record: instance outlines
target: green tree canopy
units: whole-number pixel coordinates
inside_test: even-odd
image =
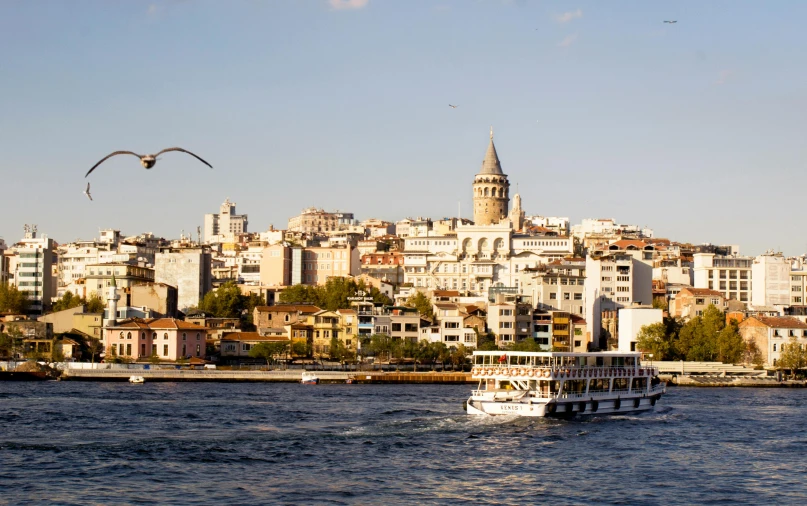
[[[351,307],[351,303],[347,298],[356,296],[357,291],[365,291],[368,297],[372,297],[374,303],[384,305],[392,305],[393,301],[375,287],[367,287],[361,279],[357,282],[354,278],[342,277],[329,277],[324,285],[313,286],[298,284],[283,290],[278,297],[281,302],[289,304],[297,304],[304,303],[313,304],[323,309],[333,311],[340,309],[346,309]]]
[[[637,336],[636,348],[641,351],[653,354],[654,360],[672,360],[674,353],[674,345],[673,340],[675,336],[667,333],[667,325],[662,322],[642,326]]]
[[[778,368],[791,370],[791,376],[794,377],[797,370],[807,367],[807,353],[798,342],[796,337],[791,337],[788,343],[782,344],[782,350],[776,364]]]
[[[430,319],[434,318],[433,308],[431,300],[422,292],[416,291],[405,303],[406,306],[416,308],[422,317]]]
[[[513,343],[510,348],[511,352],[512,351],[535,352],[542,351],[541,346],[536,342],[534,338],[529,337],[517,342]]]
[[[218,288],[207,293],[203,298],[199,306],[200,310],[210,313],[219,318],[240,318],[247,313],[251,314],[252,309],[256,306],[264,303],[263,298],[254,294],[244,295],[234,282],[230,281],[225,283]]]
[[[268,364],[274,362],[275,358],[276,357],[283,354],[289,349],[289,342],[262,342],[250,348],[249,356],[253,358],[263,358]]]
[[[84,303],[81,297],[74,296],[72,292],[68,290],[64,294],[61,298],[57,299],[52,305],[52,310],[56,312],[80,306]]]
[[[3,312],[15,314],[25,314],[31,304],[26,292],[18,290],[16,286],[0,282],[0,312]]]

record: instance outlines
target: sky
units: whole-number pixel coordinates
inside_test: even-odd
[[[521,0],[212,0],[93,0],[0,2],[0,235],[9,244],[21,239],[26,222],[60,243],[97,237],[100,228],[116,228],[128,235],[150,232],[173,239],[193,230],[228,197],[248,217],[251,232],[286,227],[289,218],[312,206],[355,213],[356,219],[471,216],[471,185],[484,157],[492,124],[501,164],[528,215],[604,218],[653,228],[657,236],[694,243],[738,244],[743,255],[773,249],[791,256],[807,252],[805,195],[807,152],[807,64],[806,1],[710,1],[648,2],[643,0],[562,2]],[[214,165],[213,171],[186,154],[168,153],[149,171],[130,155],[111,158],[85,180],[84,175],[97,160],[117,149],[151,154],[171,145],[191,150]],[[92,183],[92,203],[82,194],[87,180]]]

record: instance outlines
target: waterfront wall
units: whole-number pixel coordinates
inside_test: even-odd
[[[133,375],[143,376],[146,382],[153,381],[212,381],[225,382],[229,381],[300,382],[303,372],[299,370],[274,370],[270,371],[238,370],[141,369],[137,370],[115,369],[66,369],[61,379],[68,380],[101,381],[126,381]],[[356,383],[440,383],[457,384],[472,383],[471,375],[467,373],[435,373],[429,372],[417,373],[352,372],[334,371],[315,371],[322,383],[343,383],[350,378]]]

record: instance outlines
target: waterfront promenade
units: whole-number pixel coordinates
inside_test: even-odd
[[[184,381],[245,382],[300,382],[302,374],[302,370],[205,370],[183,369],[64,369],[62,380],[105,381],[127,381],[131,375],[141,376],[147,381],[168,381],[173,382]],[[388,372],[372,371],[368,372],[322,371],[314,371],[323,383],[343,383],[351,378],[357,383],[443,383],[452,384],[473,382],[469,373],[451,372]]]

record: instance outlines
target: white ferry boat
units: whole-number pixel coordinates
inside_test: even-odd
[[[129,377],[129,382],[135,384],[141,384],[145,381],[143,376],[135,375]]]
[[[578,414],[590,415],[635,413],[654,409],[656,402],[666,391],[666,383],[659,381],[657,368],[641,364],[640,353],[600,352],[585,353],[474,351],[472,377],[479,380],[479,386],[472,393],[466,404],[467,413],[475,415],[504,415],[572,417]]]

